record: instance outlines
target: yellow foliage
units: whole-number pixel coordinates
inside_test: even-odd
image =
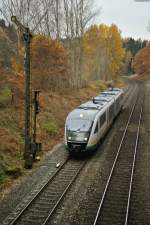
[[[110,27],[110,43],[111,43],[110,47],[110,51],[112,59],[111,62],[112,77],[114,80],[116,75],[119,71],[120,69],[120,65],[121,66],[125,55],[125,51],[122,46],[122,43],[120,31],[119,31],[117,26],[113,24]]]
[[[85,69],[87,73],[87,77],[91,76],[91,79],[102,79],[104,80],[115,79],[122,65],[123,60],[125,53],[125,52],[122,46],[122,41],[120,32],[117,26],[113,24],[111,26],[107,26],[107,25],[102,24],[100,25],[92,25],[83,36],[83,46],[85,61],[87,61],[87,63],[85,67]]]

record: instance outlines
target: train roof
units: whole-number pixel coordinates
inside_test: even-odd
[[[123,89],[119,88],[109,88],[106,90],[113,91],[121,91]]]
[[[103,108],[104,104],[103,102],[96,102],[96,104],[93,100],[92,98],[92,100],[82,104],[76,108],[86,110],[90,109],[93,110],[101,110]]]
[[[103,92],[99,95],[93,98],[89,101],[85,103],[82,104],[75,109],[71,112],[69,114],[67,118],[68,119],[81,119],[94,120],[94,119],[97,114],[97,113],[101,111],[107,107],[108,107],[108,104],[114,102],[116,96],[124,90],[118,88],[114,88],[112,89],[107,89],[107,90]]]
[[[111,96],[115,96],[123,92],[123,90],[118,88],[112,88],[114,89],[109,89],[105,91],[102,92],[101,95],[104,95],[109,96],[107,95]]]
[[[111,95],[112,93],[112,95],[116,95],[123,92],[123,89],[119,88],[108,88],[107,90],[102,92],[103,93]]]
[[[96,115],[99,111],[97,108],[97,110],[95,109],[96,110],[90,109],[86,110],[82,108],[78,108],[74,109],[70,114],[69,112],[68,119],[82,119],[89,120],[93,121],[94,120]]]
[[[68,115],[68,119],[77,119],[82,118],[80,119],[94,120],[95,117],[97,113],[104,109],[106,105],[107,106],[108,106],[108,102],[109,102],[107,98],[104,99],[107,101],[101,101],[98,95],[97,98],[98,100],[99,98],[99,101],[95,99],[95,98],[90,101],[87,102],[82,104],[75,109]]]
[[[96,102],[96,101],[101,102],[110,102],[113,98],[113,96],[108,95],[104,95],[103,94],[99,95],[93,98],[92,100]]]

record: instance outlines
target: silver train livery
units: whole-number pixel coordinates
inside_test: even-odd
[[[113,121],[120,111],[122,107],[123,101],[123,89],[116,88],[112,88],[103,92],[99,95],[93,98],[87,102],[81,105],[68,114],[66,121],[65,128],[65,146],[67,150],[71,153],[80,152],[85,152],[95,150],[99,142],[103,137],[106,132],[109,128]]]

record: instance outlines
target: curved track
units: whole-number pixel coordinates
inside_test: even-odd
[[[53,214],[59,205],[65,195],[75,180],[82,169],[85,165],[87,161],[79,161],[68,159],[67,159],[56,172],[53,177],[49,179],[49,180],[31,200],[21,211],[16,214],[12,215],[9,221],[9,222],[4,223],[4,225],[39,225],[46,225],[50,218]],[[125,100],[123,101],[127,101],[128,98],[132,97],[137,88],[136,84],[134,88],[131,87],[127,89]],[[101,208],[97,213],[97,217],[94,224],[99,224],[99,218],[101,218],[100,213],[101,215]],[[136,109],[137,108],[135,103],[135,105],[130,119],[131,120],[133,120],[132,116]],[[129,197],[128,204],[130,207],[130,199]],[[114,224],[114,223],[101,223],[104,224]],[[138,98],[137,103],[138,104],[139,100]],[[120,185],[120,184],[115,183],[117,184],[115,185]],[[120,189],[122,187],[121,183]],[[117,223],[116,222],[115,225],[117,225]],[[119,155],[118,158],[120,157]],[[132,181],[133,183],[133,178]],[[131,197],[131,192],[130,195]]]
[[[122,139],[118,148],[117,154],[113,163],[113,165],[106,184],[95,219],[93,225],[100,225],[98,224],[105,225],[128,225],[128,219],[130,207],[130,203],[133,183],[133,179],[135,166],[137,150],[138,146],[139,134],[143,109],[144,95],[142,97],[140,94],[143,91],[141,87],[135,103],[132,108]]]

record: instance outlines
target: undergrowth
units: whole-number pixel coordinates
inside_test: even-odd
[[[97,95],[103,90],[107,87],[105,82],[99,81],[94,81],[89,83],[87,87],[69,92],[60,93],[58,92],[40,93],[40,99],[41,111],[37,117],[37,142],[41,142],[43,151],[47,151],[51,150],[54,145],[61,141],[64,135],[64,126],[66,117],[69,112],[82,103],[88,100],[92,97]],[[20,104],[18,108],[10,103],[11,94],[10,89],[7,87],[0,91],[0,185],[17,177],[21,175],[23,171],[24,136],[24,103]],[[3,103],[1,106],[1,101]]]
[[[42,125],[42,128],[50,135],[56,135],[58,132],[58,126],[55,121],[53,121],[47,120],[49,121],[45,121]]]
[[[9,87],[5,86],[4,88],[0,90],[0,106],[7,106],[7,103],[11,102],[11,98],[12,94],[11,89]]]

